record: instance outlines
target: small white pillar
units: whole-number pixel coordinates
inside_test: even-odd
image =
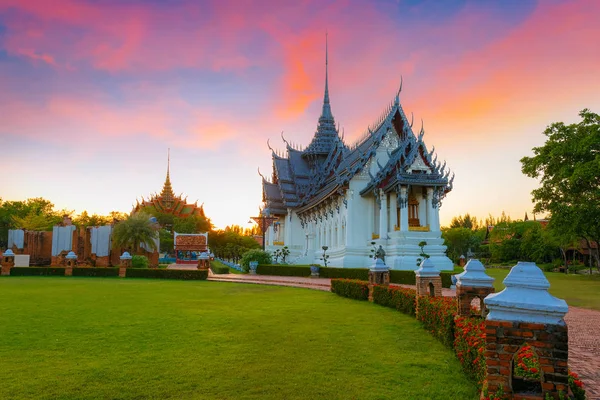
[[[391,191],[393,192],[390,192],[390,226],[389,230],[393,232],[394,231],[396,230],[397,224],[397,195],[395,191]]]
[[[404,185],[401,186],[400,197],[402,201],[400,211],[401,214],[400,219],[400,232],[408,232],[408,202],[407,187]]]
[[[379,236],[382,241],[387,238],[388,227],[387,208],[387,196],[381,188],[380,190],[380,210],[379,217],[380,227]]]

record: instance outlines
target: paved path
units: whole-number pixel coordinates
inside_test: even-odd
[[[570,307],[565,319],[569,330],[569,364],[573,371],[577,372],[585,385],[588,400],[600,400],[600,311],[586,309],[574,307]],[[326,291],[330,291],[330,279],[323,278],[291,277],[241,274],[234,274],[216,275],[209,270],[209,280],[214,281],[230,282],[299,287]],[[168,269],[196,269],[195,265],[181,265],[171,264]],[[455,296],[455,290],[443,288],[443,296]],[[409,288],[415,288],[411,285],[396,285]]]

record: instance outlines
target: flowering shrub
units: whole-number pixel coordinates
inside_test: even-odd
[[[341,296],[359,300],[368,300],[369,292],[368,283],[364,281],[344,279],[331,279],[331,291]]]
[[[379,285],[375,285],[373,291],[373,302],[388,307],[393,308],[411,316],[415,316],[416,312],[416,291],[412,289],[398,287]]]
[[[454,321],[455,322],[454,339],[454,349],[464,371],[468,376],[476,381],[479,387],[481,387],[485,378],[486,370],[486,364],[484,355],[485,349],[485,320],[477,317],[456,317]]]
[[[503,400],[505,399],[505,395],[504,390],[502,385],[500,385],[499,389],[494,393],[490,393],[488,390],[487,385],[484,384],[484,386],[481,399],[484,400]]]
[[[539,380],[541,377],[539,360],[537,356],[533,350],[530,345],[525,345],[517,352],[514,365],[514,376],[521,377],[526,379],[535,380]]]
[[[586,398],[585,390],[583,387],[583,382],[579,378],[577,374],[571,371],[569,371],[568,383],[571,390],[573,394],[573,398],[576,400],[585,400]]]
[[[424,328],[437,338],[448,347],[452,347],[454,342],[454,318],[456,314],[457,306],[457,300],[453,297],[435,297],[423,296],[418,299],[418,306],[419,310],[417,318],[423,324]]]

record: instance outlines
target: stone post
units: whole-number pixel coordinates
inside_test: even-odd
[[[126,275],[126,269],[131,267],[132,263],[132,256],[126,250],[120,257],[119,277],[125,277]]]
[[[458,302],[458,316],[471,316],[471,304],[474,298],[480,298],[480,313],[482,317],[486,317],[486,309],[482,299],[495,291],[493,284],[494,279],[485,273],[485,268],[479,260],[473,258],[466,264],[464,272],[456,275],[456,295]]]
[[[425,258],[421,263],[420,268],[415,271],[416,279],[416,299],[417,315],[419,311],[419,298],[426,296],[433,296],[437,297],[442,296],[442,285],[440,273],[435,267],[433,263],[429,258]]]
[[[464,255],[461,255],[459,259],[459,265],[460,267],[464,267],[466,265],[466,261],[465,261],[466,259]]]
[[[209,257],[208,253],[204,252],[202,252],[198,258],[197,269],[208,269],[210,265]]]
[[[6,276],[10,275],[10,270],[14,267],[15,263],[14,261],[15,257],[14,253],[10,248],[3,253],[2,258],[0,263],[1,265],[1,275]]]
[[[66,262],[65,276],[72,276],[72,270],[74,266],[76,266],[77,259],[77,255],[72,251],[71,251],[65,256]]]
[[[374,263],[370,269],[368,273],[369,279],[369,301],[373,302],[373,285],[389,285],[390,280],[390,276],[389,269],[381,258],[376,258]]]
[[[532,262],[519,262],[510,272],[504,281],[506,288],[501,292],[488,295],[483,301],[489,310],[486,320],[486,349],[485,354],[487,369],[486,378],[489,392],[494,394],[501,386],[508,397],[512,399],[558,399],[561,391],[565,396],[568,392],[568,332],[564,317],[568,310],[566,302],[553,296],[548,293],[549,283],[541,270]],[[515,355],[524,344],[529,345],[538,357],[541,370],[539,382],[528,382],[514,374],[514,365]],[[537,386],[532,390],[532,384]]]

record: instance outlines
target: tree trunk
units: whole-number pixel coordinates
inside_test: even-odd
[[[565,274],[568,274],[568,265],[566,253],[563,247],[559,247],[561,254],[562,254],[565,268]]]

